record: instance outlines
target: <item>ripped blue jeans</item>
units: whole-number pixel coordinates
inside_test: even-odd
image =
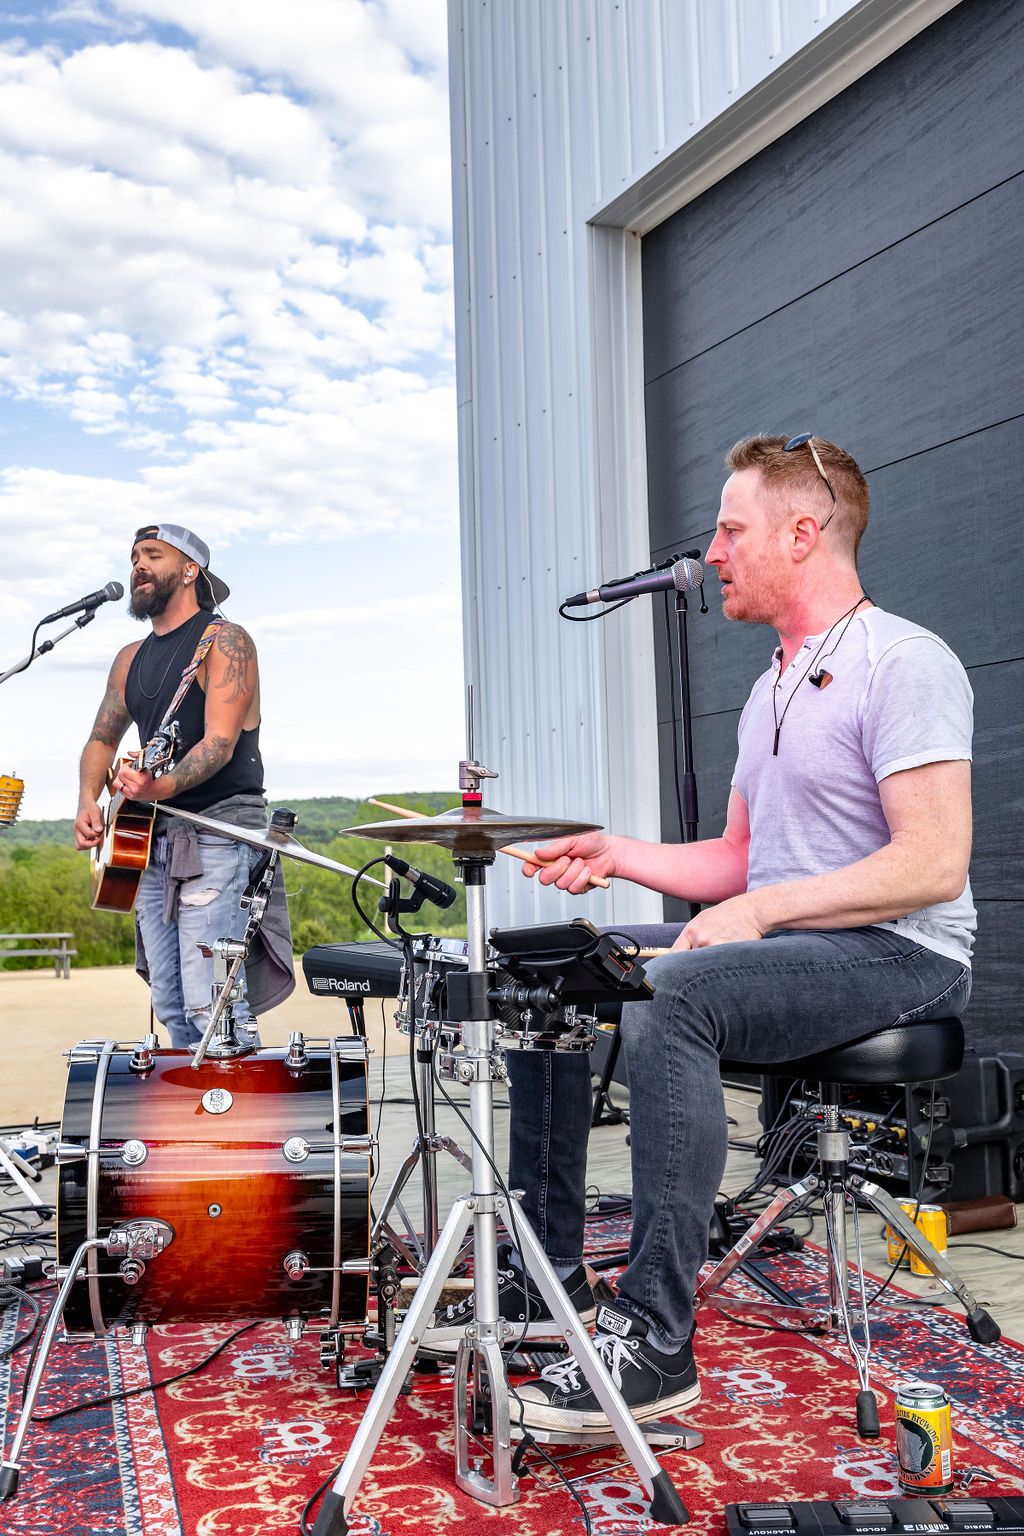
[[[204,874],[182,883],[176,922],[163,922],[163,883],[167,852],[167,836],[155,835],[150,862],[141,879],[135,908],[149,969],[153,1011],[158,1021],[168,1030],[172,1047],[186,1050],[202,1039],[212,1008],[213,960],[204,957],[198,946],[222,938],[241,938],[248,916],[240,907],[240,899],[249,884],[252,862],[259,857],[259,849],[200,830],[198,840]],[[240,974],[243,998],[233,1005],[234,1018],[244,1026],[249,1016],[243,968]]]

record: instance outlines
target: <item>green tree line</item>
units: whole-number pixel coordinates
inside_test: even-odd
[[[131,916],[93,910],[90,904],[89,858],[72,847],[70,822],[24,822],[0,835],[0,933],[72,931],[77,965],[131,964],[134,959],[134,923]],[[299,954],[316,944],[368,939],[373,936],[352,905],[351,878],[290,858],[282,858],[295,949]],[[389,818],[389,814],[363,801],[332,797],[288,802],[299,816],[295,834],[304,846],[355,869],[381,856],[386,845],[376,840],[340,835],[342,828]],[[450,934],[465,933],[465,896],[460,885],[456,905],[442,912],[428,905],[406,922],[411,930]],[[453,866],[447,851],[429,844],[395,847],[411,863],[452,882]],[[457,797],[441,793],[388,795],[389,801],[432,816],[458,803]],[[379,888],[363,883],[359,898],[364,911],[376,922]],[[52,960],[0,960],[5,969],[52,965]],[[391,877],[380,865],[369,872],[381,879]]]

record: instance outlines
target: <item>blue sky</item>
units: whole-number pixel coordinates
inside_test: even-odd
[[[250,630],[259,647],[264,707],[263,745],[270,798],[451,786],[463,741],[445,0],[79,0],[6,6],[0,1],[0,664],[1,672],[25,655],[36,618],[115,578],[126,584],[132,532],[147,521],[190,525],[212,546],[214,568],[233,588],[225,612]],[[115,650],[143,632],[119,605],[105,605],[92,624],[0,688],[0,770],[26,779],[23,816],[74,815],[78,762]]]

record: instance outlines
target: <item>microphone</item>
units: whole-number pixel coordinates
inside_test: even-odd
[[[91,611],[108,601],[120,599],[124,594],[124,587],[119,581],[110,581],[104,588],[90,594],[48,615],[40,622],[45,624],[81,611]]]
[[[411,866],[404,860],[391,854],[385,854],[383,861],[391,870],[408,881],[421,896],[441,908],[448,908],[457,900],[457,893],[454,888],[438,878]]]
[[[681,592],[693,592],[702,585],[704,573],[700,562],[689,557],[682,557],[666,568],[660,567],[607,583],[583,593],[577,594],[565,600],[563,607],[578,607],[601,602],[611,602],[672,588]]]

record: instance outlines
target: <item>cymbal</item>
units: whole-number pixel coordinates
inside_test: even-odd
[[[220,821],[210,817],[158,802],[158,812],[176,816],[206,830],[266,851],[274,851],[302,862],[348,876],[356,876],[357,870],[308,849],[290,834],[277,832],[270,829],[243,827]],[[366,881],[385,889],[384,883],[369,876],[363,876]]]
[[[430,843],[444,847],[457,854],[476,854],[497,851],[509,843],[521,841],[538,842],[600,829],[598,824],[546,818],[507,815],[482,807],[459,807],[434,816],[382,821],[343,829],[345,835],[362,836],[388,842]]]

